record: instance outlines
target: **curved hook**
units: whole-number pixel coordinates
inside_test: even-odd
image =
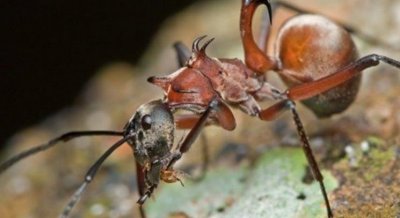
[[[192,52],[198,54],[205,54],[205,51],[207,47],[215,38],[212,38],[206,41],[201,47],[201,49],[199,46],[200,42],[208,36],[206,35],[204,35],[197,38],[193,41],[192,48]]]
[[[200,50],[200,52],[205,53],[205,50],[207,47],[215,38],[212,38],[210,39],[204,43]]]
[[[203,35],[203,36],[198,37],[193,41],[192,46],[192,52],[195,53],[199,52],[200,48],[199,50],[199,45],[200,41],[207,37],[207,35]]]
[[[272,7],[270,3],[270,0],[244,0],[244,4],[245,6],[249,6],[250,4],[255,3],[257,7],[259,4],[263,4],[267,7],[268,11],[270,24],[272,23]]]

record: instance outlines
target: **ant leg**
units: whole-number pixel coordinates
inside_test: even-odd
[[[400,62],[385,56],[375,54],[371,54],[361,58],[345,67],[337,72],[317,80],[298,85],[288,89],[285,93],[286,93],[288,99],[293,100],[304,100],[315,96],[323,92],[331,89],[337,86],[359,74],[365,69],[378,65],[381,61],[400,69]]]
[[[200,119],[199,115],[195,114],[186,114],[184,115],[180,115],[175,118],[176,126],[177,129],[192,129]],[[203,133],[202,131],[200,136],[202,141],[201,140],[202,150],[202,163],[200,176],[196,178],[191,179],[195,181],[200,181],[204,176],[208,168],[209,163],[209,159],[208,148],[207,138],[204,132]],[[205,126],[212,124],[208,122],[207,122],[206,121]]]
[[[233,115],[231,111],[228,106],[221,102],[218,102],[218,106],[216,108],[213,112],[215,115],[216,123],[213,123],[213,121],[209,120],[206,121],[205,125],[214,124],[218,125],[225,129],[230,131],[236,128],[236,123]],[[183,115],[180,115],[175,117],[175,121],[177,129],[193,129],[198,122],[201,117],[200,115],[196,114],[187,114]]]
[[[248,67],[254,71],[260,74],[264,74],[267,70],[276,69],[276,62],[273,58],[266,55],[263,50],[261,50],[254,40],[252,29],[252,21],[255,11],[260,4],[263,4],[267,6],[270,20],[271,22],[272,13],[272,9],[270,4],[268,0],[242,0],[242,5],[240,19],[240,27],[241,37],[245,55],[245,62]]]
[[[176,128],[179,129],[192,129],[199,120],[200,119],[200,115],[196,114],[183,114],[175,117]],[[208,125],[208,123],[205,124]]]
[[[57,143],[62,141],[65,142],[70,140],[76,138],[84,136],[123,136],[124,132],[120,131],[72,131],[63,134],[59,136],[48,141],[47,143],[40,145],[34,147],[24,151],[16,155],[4,162],[0,164],[0,174],[16,163],[27,157],[28,157],[37,153],[48,149],[52,147],[57,144]]]
[[[172,157],[167,167],[167,169],[171,169],[174,164],[174,163],[180,159],[183,153],[187,152],[190,148],[190,147],[198,136],[205,125],[212,112],[216,110],[218,111],[218,106],[220,105],[218,100],[214,98],[210,103],[206,110],[201,116],[191,130],[186,136],[182,142],[177,147],[178,151],[175,152]],[[147,191],[143,194],[137,202],[141,206],[153,192],[156,187],[154,185],[150,187],[148,187]]]
[[[145,195],[145,184],[144,179],[145,181],[144,168],[136,161],[135,160],[136,170],[136,179],[138,191],[138,192],[140,196],[139,200],[140,199]],[[141,218],[146,218],[146,216],[143,206],[142,208],[142,204],[139,204],[139,211]]]
[[[317,163],[314,157],[312,150],[302,123],[298,114],[295,107],[295,103],[290,100],[284,100],[279,102],[272,106],[261,111],[259,115],[260,119],[268,121],[272,120],[277,118],[277,116],[289,108],[291,110],[295,124],[297,128],[298,135],[300,136],[303,150],[305,154],[310,168],[311,168],[314,178],[319,182],[321,191],[324,198],[328,216],[329,218],[333,217],[333,215],[327,195],[327,193],[323,181],[323,177],[320,171]]]
[[[287,100],[283,100],[267,108],[260,111],[258,115],[261,120],[267,121],[271,121],[277,119],[278,116],[288,109],[288,107]]]
[[[312,171],[313,177],[319,182],[321,191],[323,195],[327,211],[328,216],[329,218],[333,217],[333,214],[330,205],[325,186],[323,182],[323,177],[321,173],[317,163],[314,156],[304,128],[299,116],[296,110],[294,102],[290,101],[287,101],[288,105],[289,106],[293,116],[294,121],[296,125],[298,134],[300,136],[302,143],[302,147],[305,154],[307,158],[307,160]]]
[[[193,143],[200,133],[203,128],[206,124],[208,119],[210,118],[211,114],[215,115],[220,122],[225,122],[230,126],[235,126],[235,121],[232,113],[226,105],[215,98],[209,103],[207,108],[184,139],[177,147],[178,151],[177,155],[173,158],[169,164],[168,168],[172,166],[175,162],[181,158],[182,154],[188,151]],[[228,121],[230,122],[229,125]]]
[[[200,136],[201,137],[202,153],[202,162],[200,175],[195,178],[191,179],[195,181],[200,181],[203,179],[204,179],[206,173],[209,165],[209,154],[208,147],[207,138],[204,132],[202,132]]]
[[[128,136],[123,138],[118,141],[107,150],[106,151],[89,169],[86,174],[83,182],[73,195],[61,214],[60,214],[59,218],[64,218],[68,217],[73,208],[78,201],[79,201],[82,194],[85,189],[90,182],[92,181],[98,170],[104,161],[118,148],[126,142],[126,141],[135,136],[136,135],[130,135]]]
[[[204,132],[201,132],[200,135],[201,143],[202,152],[201,150],[202,156],[202,162],[200,170],[200,175],[197,176],[193,178],[194,177],[190,178],[190,179],[197,182],[197,181],[201,181],[205,176],[208,169],[208,168],[210,161],[208,149],[208,143],[206,135]],[[204,124],[207,125],[207,124],[208,123]]]
[[[206,172],[208,168],[209,162],[207,139],[204,132],[202,132],[200,136],[202,140],[202,154],[203,158],[202,163],[200,176],[197,177],[192,180],[198,181],[203,179]],[[177,42],[173,45],[176,52],[178,61],[179,67],[184,67],[189,59],[191,55],[191,53],[190,49],[181,42]],[[177,128],[182,129],[192,129],[194,124],[198,122],[200,116],[196,115],[194,117],[191,113],[189,116],[176,118]]]
[[[202,141],[201,140],[202,150],[202,163],[200,176],[196,177],[197,178],[192,178],[192,180],[197,181],[199,181],[203,179],[208,168],[209,162],[209,156],[207,138],[204,132],[203,133],[202,131],[200,136]],[[184,115],[180,115],[175,118],[176,123],[176,127],[179,129],[192,129],[199,120],[200,119],[199,115],[195,114],[188,114]],[[205,126],[212,124],[207,122],[206,122]]]
[[[223,103],[214,98],[210,103],[206,110],[201,116],[197,123],[195,125],[187,135],[183,141],[178,147],[179,148],[179,152],[182,154],[188,151],[195,140],[198,136],[205,125],[208,118],[209,118],[213,111],[219,111],[219,107],[224,104]],[[174,162],[178,160],[173,160],[170,162]]]
[[[198,136],[205,125],[212,112],[216,111],[216,112],[220,111],[221,107],[223,106],[227,107],[223,103],[214,98],[209,104],[209,105],[204,113],[203,113],[198,121],[184,139],[178,146],[179,151],[178,152],[179,155],[175,155],[177,156],[171,160],[168,167],[172,167],[174,163],[181,158],[182,154],[188,151],[195,140]],[[228,109],[230,113],[232,113],[229,109],[230,108],[226,108]],[[232,115],[233,121],[234,123],[234,119],[232,114],[229,115]]]
[[[191,50],[181,42],[175,42],[173,46],[177,55],[177,59],[178,61],[179,67],[184,67],[189,59],[191,55]]]

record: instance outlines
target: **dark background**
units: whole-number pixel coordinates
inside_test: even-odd
[[[195,0],[155,0],[143,1],[131,0],[109,1],[68,1],[40,0],[34,1],[10,0],[1,2],[0,13],[0,93],[1,98],[0,145],[4,145],[7,138],[20,129],[35,123],[52,113],[72,103],[86,82],[99,67],[115,60],[126,61],[134,64],[144,51],[152,36],[165,18],[169,15],[191,4]]]

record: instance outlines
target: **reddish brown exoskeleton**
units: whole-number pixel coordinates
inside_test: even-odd
[[[274,120],[280,112],[291,110],[302,142],[304,151],[315,178],[320,184],[329,217],[333,216],[325,189],[322,176],[313,155],[307,138],[293,101],[299,100],[304,102],[318,117],[324,117],[343,111],[351,104],[358,91],[361,70],[379,64],[380,60],[400,69],[400,63],[390,58],[378,55],[369,55],[359,59],[352,39],[344,29],[324,17],[313,15],[300,15],[289,20],[281,29],[276,45],[276,51],[274,55],[269,56],[255,44],[251,28],[253,15],[259,4],[266,4],[272,17],[273,7],[265,0],[243,0],[242,5],[240,25],[245,57],[245,63],[237,59],[222,59],[207,57],[206,48],[211,39],[201,45],[202,36],[194,41],[191,54],[182,52],[184,66],[171,75],[164,77],[153,77],[148,80],[165,90],[165,100],[146,103],[138,110],[122,131],[79,131],[66,133],[46,143],[19,154],[0,165],[0,174],[10,166],[26,157],[51,147],[60,142],[83,136],[108,135],[121,137],[122,138],[109,148],[92,166],[87,173],[82,184],[65,209],[61,217],[67,216],[87,185],[92,181],[97,171],[106,158],[125,142],[129,143],[133,150],[136,160],[138,188],[141,196],[138,201],[141,206],[161,181],[170,182],[179,182],[178,172],[172,167],[189,148],[206,124],[215,124],[232,131],[236,126],[235,119],[228,105],[238,107],[251,116],[256,116],[263,120]],[[284,92],[266,82],[265,73],[270,70],[277,72],[290,88]],[[179,128],[190,128],[191,130],[182,142],[173,147],[173,142],[175,125]],[[171,113],[179,109],[190,110],[193,114],[174,118]],[[258,101],[275,100],[279,103],[265,109],[260,108]],[[141,208],[143,218],[145,213]]]
[[[313,154],[301,121],[296,110],[294,101],[301,101],[319,117],[327,117],[333,114],[342,112],[352,103],[358,91],[362,70],[377,65],[382,61],[400,69],[400,62],[384,56],[374,54],[359,58],[355,45],[348,31],[327,18],[317,15],[302,15],[296,16],[287,21],[280,29],[275,45],[276,49],[274,54],[270,56],[257,46],[252,33],[252,21],[254,13],[258,6],[262,4],[266,5],[271,19],[274,7],[266,0],[242,0],[240,24],[240,30],[245,56],[245,63],[237,59],[212,58],[206,55],[206,48],[212,39],[201,45],[201,41],[206,37],[200,37],[193,42],[191,54],[184,67],[167,76],[149,78],[148,81],[162,88],[165,93],[165,101],[173,111],[179,109],[193,111],[193,115],[175,118],[178,128],[199,128],[197,122],[206,120],[210,124],[216,124],[227,130],[233,130],[236,125],[232,112],[227,105],[236,106],[249,115],[268,121],[276,119],[277,115],[286,110],[291,111],[309,164],[315,179],[319,182],[326,205],[328,218],[333,216],[320,171]],[[289,87],[285,92],[274,87],[266,81],[265,76],[266,71],[275,71]],[[257,101],[268,100],[279,101],[272,106],[262,110]]]

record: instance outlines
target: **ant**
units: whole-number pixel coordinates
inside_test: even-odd
[[[274,11],[279,4],[300,11],[299,9],[283,3],[272,4],[266,0],[242,0],[242,5],[240,19],[240,32],[245,55],[244,63],[237,59],[215,58],[207,56],[206,48],[214,39],[210,39],[201,44],[206,36],[199,37],[192,43],[192,53],[188,57],[186,49],[178,48],[179,56],[187,60],[185,66],[166,76],[151,76],[148,81],[158,86],[164,90],[165,100],[169,104],[170,108],[188,110],[194,114],[174,118],[179,128],[192,128],[202,120],[207,119],[209,124],[216,124],[229,131],[233,130],[236,126],[235,119],[228,105],[239,108],[245,113],[251,116],[256,116],[262,120],[267,121],[275,120],[282,112],[290,110],[300,138],[304,152],[314,177],[319,183],[326,207],[327,217],[334,217],[323,182],[323,178],[313,154],[301,120],[296,109],[295,101],[300,101],[318,117],[323,118],[342,112],[349,107],[357,95],[363,70],[377,65],[382,62],[400,69],[400,62],[391,58],[376,54],[372,54],[359,58],[356,47],[348,31],[330,20],[320,15],[302,14],[289,19],[280,29],[275,46],[276,50],[273,56],[267,55],[264,49],[259,47],[253,38],[252,25],[253,16],[259,5],[265,5],[268,10],[270,23]],[[273,71],[277,73],[289,88],[284,91],[279,90],[266,81],[266,71]],[[279,102],[262,110],[257,101],[274,100]],[[218,105],[208,117],[204,118],[209,109],[210,101],[217,101]],[[268,45],[269,34],[266,30],[266,42],[260,44]]]
[[[255,42],[251,28],[254,13],[260,5],[265,5],[268,10],[270,23],[274,11],[280,3],[271,4],[268,0],[242,0],[240,30],[245,56],[245,62],[237,59],[212,58],[206,55],[206,49],[213,39],[208,40],[201,45],[206,36],[198,37],[193,43],[191,52],[178,43],[176,47],[182,67],[168,76],[150,77],[148,81],[164,89],[164,100],[154,101],[141,106],[122,131],[82,131],[66,133],[44,144],[17,155],[0,165],[0,173],[19,160],[51,147],[59,142],[82,136],[109,135],[123,137],[103,154],[88,171],[83,182],[63,211],[62,216],[68,216],[85,188],[92,180],[103,161],[115,150],[125,142],[131,145],[136,159],[137,178],[140,197],[137,204],[141,205],[149,198],[160,181],[171,182],[180,181],[177,170],[172,169],[174,165],[190,147],[205,125],[218,125],[231,132],[236,126],[235,119],[228,105],[239,108],[249,116],[256,116],[265,121],[275,120],[281,112],[291,111],[302,145],[313,175],[318,182],[325,202],[328,217],[334,217],[328,198],[320,171],[311,149],[308,139],[294,101],[300,101],[319,117],[327,117],[343,111],[351,105],[358,91],[362,70],[378,65],[381,61],[400,69],[400,62],[384,56],[374,54],[359,58],[354,43],[346,30],[327,18],[317,15],[299,15],[290,19],[281,27],[276,44],[276,53],[272,56],[267,55],[264,49],[259,47]],[[286,91],[279,90],[266,81],[266,71],[275,71],[289,87]],[[191,129],[182,142],[173,149],[174,128]],[[262,110],[257,101],[274,100],[278,103]],[[172,116],[175,111],[183,109],[194,113],[183,116]],[[141,216],[145,216],[144,210],[140,207]],[[268,33],[265,38],[269,44]]]

